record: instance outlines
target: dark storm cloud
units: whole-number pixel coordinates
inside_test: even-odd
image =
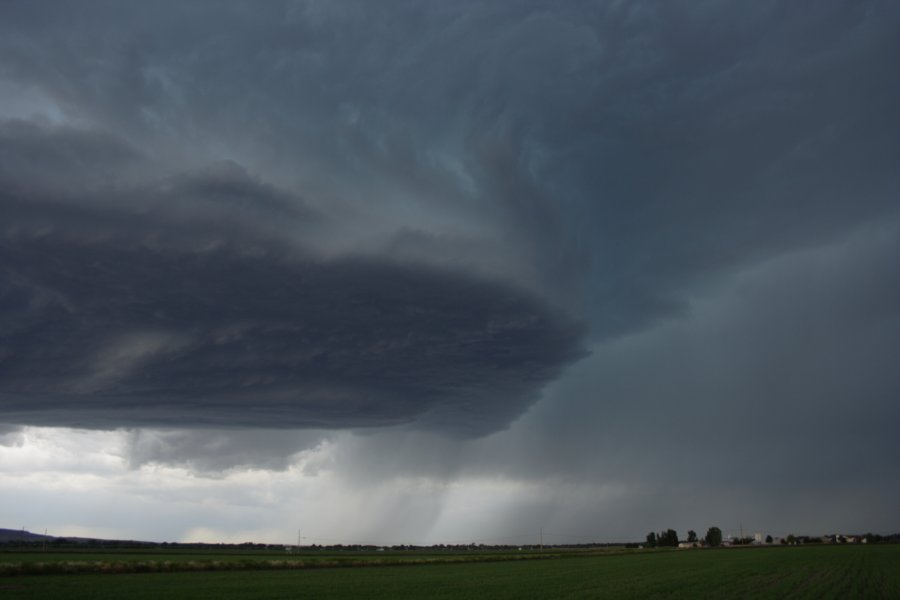
[[[898,12],[887,4],[830,2],[807,8],[776,4],[737,6],[725,3],[682,10],[668,4],[642,14],[642,36],[613,35],[606,72],[577,115],[577,124],[593,133],[577,138],[581,145],[570,164],[558,163],[579,184],[570,192],[581,197],[590,217],[582,220],[581,235],[598,239],[593,256],[594,298],[605,310],[596,315],[595,329],[618,333],[684,309],[683,291],[704,278],[795,248],[820,243],[859,223],[876,217],[893,206],[900,187],[890,163],[900,154],[897,138],[888,133],[900,126],[900,111],[895,100],[900,92],[888,58],[900,49],[893,31]],[[590,151],[593,161],[578,160]]]
[[[823,242],[887,209],[900,192],[892,167],[899,152],[900,104],[892,57],[900,53],[894,3],[833,1],[798,8],[780,3],[519,3],[513,6],[429,3],[304,2],[273,4],[230,3],[127,7],[106,3],[48,11],[25,4],[8,10],[3,62],[10,79],[43,90],[66,111],[138,141],[153,155],[217,152],[281,179],[298,176],[358,210],[417,229],[456,228],[464,234],[479,226],[519,257],[517,269],[555,302],[590,314],[592,330],[601,338],[630,331],[682,313],[687,289],[729,270],[790,249]]]
[[[573,486],[621,486],[624,497],[601,498],[559,518],[577,532],[591,522],[599,533],[633,532],[668,522],[682,531],[718,522],[736,528],[739,521],[775,530],[818,531],[822,526],[863,530],[893,528],[898,485],[897,472],[900,375],[893,360],[900,352],[900,280],[897,276],[900,225],[873,222],[842,242],[781,256],[739,273],[733,280],[694,298],[686,318],[604,344],[545,392],[545,397],[508,431],[479,440],[462,442],[425,433],[387,434],[376,432],[336,445],[335,463],[348,481],[374,483],[399,474],[453,480],[494,476],[498,472],[518,481],[535,481],[557,489]],[[524,522],[534,522],[527,505],[519,512]],[[553,514],[549,503],[544,523]]]
[[[462,433],[480,433],[504,426],[528,405],[542,385],[556,377],[562,366],[580,356],[577,327],[536,299],[514,288],[454,273],[363,258],[319,260],[279,255],[278,249],[230,247],[191,252],[132,242],[113,233],[100,242],[66,239],[65,234],[17,234],[0,241],[2,265],[2,412],[10,422],[97,427],[186,424],[340,428],[410,423]]]
[[[0,180],[6,200],[19,194],[50,193],[62,194],[76,190],[82,191],[112,184],[126,176],[140,160],[140,154],[135,148],[114,135],[96,129],[90,130],[67,127],[53,127],[21,120],[0,121]]]
[[[3,223],[0,227],[7,232],[49,229],[63,232],[70,237],[116,234],[131,239],[150,233],[198,246],[216,239],[246,240],[250,238],[311,238],[313,229],[326,231],[329,225],[299,197],[260,180],[232,161],[217,161],[189,171],[167,169],[157,161],[149,160],[121,138],[92,129],[62,127],[10,120],[0,123],[0,185],[3,191],[3,203],[0,207]]]
[[[329,142],[335,103],[301,94],[299,110],[283,113],[298,91],[280,75],[261,87],[252,80],[271,71],[271,63],[306,56],[306,42],[284,38],[269,49],[263,66],[250,54],[236,61],[243,48],[261,42],[259,24],[235,29],[233,44],[188,51],[186,63],[175,59],[180,48],[197,40],[179,28],[159,34],[85,36],[92,24],[58,29],[67,19],[17,6],[9,17],[16,30],[5,38],[4,74],[16,83],[44,90],[66,115],[78,115],[79,127],[7,120],[2,129],[3,239],[3,413],[12,422],[103,427],[149,425],[233,425],[330,428],[406,424],[464,434],[482,433],[504,427],[536,398],[539,389],[579,356],[580,328],[534,293],[501,281],[429,265],[456,255],[464,244],[451,235],[408,228],[390,204],[383,210],[402,226],[374,246],[407,262],[359,254],[324,258],[317,250],[324,237],[348,235],[284,187],[265,183],[232,160],[212,162],[187,154],[184,146],[209,156],[209,145],[250,153],[258,163],[296,144],[313,166],[328,162],[332,174],[343,167],[351,182],[376,170],[370,186],[377,192],[380,180],[399,178],[415,193],[431,186],[440,197],[452,177],[422,158],[418,141],[377,114],[369,121],[376,128],[338,131],[337,142]],[[245,23],[246,8],[238,5],[215,18],[210,31]],[[298,77],[320,79],[321,67],[291,64]],[[357,53],[344,49],[332,58],[337,66]],[[307,18],[300,16],[294,32],[305,39]],[[263,127],[247,122],[248,114],[267,115]],[[353,119],[354,106],[340,105],[339,116]],[[309,43],[333,45],[318,31]],[[170,21],[165,13],[144,15],[151,21]],[[381,200],[398,186],[381,183]],[[348,204],[366,204],[356,188]],[[132,19],[113,10],[111,19]],[[485,246],[478,238],[469,247]]]
[[[98,182],[78,177],[81,168],[93,175],[116,159],[139,162],[120,140],[91,133],[8,122],[0,131],[0,146],[15,162],[0,174],[6,193],[0,211],[3,227],[0,243],[0,332],[0,406],[6,420],[18,423],[96,427],[164,425],[344,428],[410,423],[465,435],[501,429],[533,401],[540,388],[580,354],[578,326],[521,289],[447,270],[371,257],[320,258],[303,248],[329,225],[298,198],[258,180],[232,162],[156,180]],[[50,176],[31,179],[40,164]]]
[[[154,430],[141,429],[129,431],[127,456],[131,469],[147,464],[164,464],[184,466],[194,471],[214,476],[230,469],[245,467],[272,469],[284,469],[288,467],[298,452],[316,448],[328,437],[321,432],[312,431],[235,429],[217,430],[203,429],[181,430]],[[305,471],[313,473],[316,466],[307,465]]]
[[[214,426],[242,401],[232,390],[252,380],[254,399],[283,426],[354,426],[413,422],[429,429],[482,432],[508,425],[575,355],[577,333],[553,306],[584,318],[596,344],[594,358],[563,381],[509,436],[466,447],[428,437],[367,437],[348,460],[375,474],[363,455],[386,456],[392,446],[431,449],[383,464],[418,474],[502,472],[524,477],[663,478],[676,473],[699,488],[700,466],[725,482],[731,462],[788,481],[790,464],[823,482],[868,457],[882,469],[895,453],[882,431],[871,446],[854,432],[854,453],[816,440],[841,438],[852,419],[896,420],[885,399],[896,396],[898,383],[886,367],[898,303],[891,241],[866,251],[839,243],[880,221],[894,237],[900,184],[900,81],[896,76],[900,4],[828,0],[812,4],[627,2],[413,3],[338,2],[175,4],[6,4],[0,26],[0,77],[23,98],[43,97],[66,125],[7,123],[3,128],[2,201],[6,329],[25,340],[20,347],[58,375],[43,383],[20,363],[15,384],[47,402],[29,417],[101,424],[92,417],[114,400],[117,407],[102,424],[174,423],[189,415]],[[807,265],[758,279],[750,306],[711,292],[795,252],[822,249],[840,267],[804,286]],[[160,437],[146,459],[175,460],[207,446]],[[730,434],[744,421],[763,431],[765,444],[751,453]],[[815,453],[786,462],[798,437],[830,460],[814,465]],[[307,398],[288,419],[282,412],[287,397]],[[77,394],[49,394],[52,386],[82,386]],[[767,426],[762,415],[782,409],[781,419]],[[305,338],[287,324],[303,322]],[[716,443],[700,443],[699,427]]]
[[[900,226],[876,223],[860,229],[846,241],[777,258],[742,273],[731,283],[694,300],[690,317],[620,340],[600,350],[550,393],[560,404],[557,410],[538,406],[522,436],[548,435],[549,440],[565,431],[578,439],[551,457],[535,457],[522,463],[549,476],[559,471],[560,462],[569,465],[568,472],[587,476],[645,480],[651,476],[671,485],[684,481],[696,486],[708,482],[741,488],[763,481],[776,488],[803,480],[805,486],[830,487],[829,476],[864,486],[891,479],[900,447],[892,430],[900,416],[896,397],[900,378],[891,360],[900,350],[900,279],[896,278],[900,241]],[[590,451],[604,458],[578,460]]]

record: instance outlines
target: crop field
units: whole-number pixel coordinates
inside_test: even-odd
[[[369,565],[365,568],[334,568],[256,569],[237,564],[239,570],[21,575],[0,576],[0,598],[154,599],[159,598],[454,598],[828,598],[900,598],[900,545],[859,546],[816,546],[591,554],[572,552],[535,560],[512,560],[512,554],[482,555],[487,562],[457,562],[465,557],[409,553],[407,564],[383,564],[390,558],[373,555],[358,556],[356,565]],[[220,555],[209,555],[208,561],[222,560]],[[415,560],[424,558],[432,561],[423,565]],[[107,554],[104,560],[117,560]]]
[[[423,564],[434,564],[552,559],[565,557],[632,552],[637,551],[618,547],[586,550],[509,551],[484,550],[456,551],[424,550],[412,551],[307,551],[300,553],[288,553],[276,550],[145,550],[113,550],[67,549],[63,551],[40,552],[33,549],[27,551],[0,551],[0,577],[7,576],[98,573],[103,574],[192,571],[261,570],[278,570]]]

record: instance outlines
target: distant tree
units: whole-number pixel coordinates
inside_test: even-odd
[[[668,547],[678,547],[678,536],[676,531],[672,529],[667,529],[667,530],[658,534],[657,539],[659,546]]]
[[[656,547],[657,543],[657,537],[655,532],[649,532],[646,537],[646,543],[648,547]]]
[[[697,536],[695,531],[693,530],[689,530],[688,533],[687,542],[692,543],[698,542],[697,541]]]
[[[794,535],[793,534],[789,534],[786,539],[787,544],[792,545],[796,544],[796,539]]]
[[[707,545],[713,547],[720,546],[722,542],[722,533],[719,527],[710,527],[707,532],[705,539]]]
[[[771,544],[773,543],[773,539],[771,535],[767,535],[765,539],[765,543],[767,544]]]

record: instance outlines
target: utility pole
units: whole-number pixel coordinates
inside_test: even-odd
[[[542,527],[540,530],[540,550],[543,551],[543,538]]]

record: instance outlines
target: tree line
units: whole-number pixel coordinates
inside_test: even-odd
[[[831,543],[835,544],[856,543],[897,543],[900,539],[900,534],[885,536],[868,533],[867,534],[849,537],[837,534],[822,536],[796,536],[791,534],[779,540],[782,545]],[[646,547],[676,547],[680,544],[677,532],[671,528],[661,532],[649,532],[646,537]],[[722,545],[723,539],[721,530],[717,527],[710,527],[702,541],[698,539],[696,532],[692,530],[688,531],[687,543],[699,544],[714,547]],[[729,539],[729,545],[749,545],[755,542],[755,537],[738,537]],[[775,541],[771,535],[766,535],[765,544],[771,544]]]
[[[651,532],[646,535],[646,547],[677,547],[679,543],[679,538],[677,532],[672,529],[668,529],[663,532]],[[722,533],[720,528],[710,526],[703,541],[708,546],[715,547],[722,544]],[[688,530],[687,543],[700,543],[695,530]]]

